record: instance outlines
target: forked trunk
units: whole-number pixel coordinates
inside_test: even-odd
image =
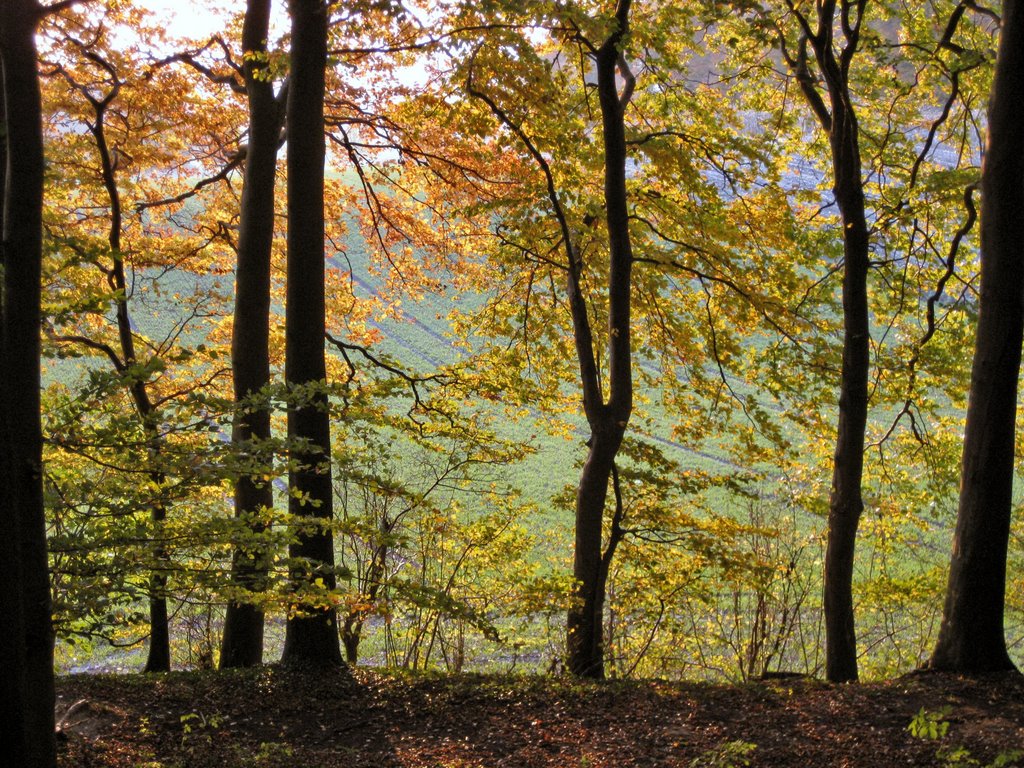
[[[574,576],[577,584],[576,599],[567,616],[567,666],[577,676],[596,678],[604,677],[603,619],[607,571],[614,544],[602,550],[606,503],[614,466],[632,411],[633,384],[632,379],[631,321],[632,257],[626,177],[625,109],[631,96],[634,83],[621,49],[627,31],[631,2],[622,0],[615,9],[616,28],[596,53],[595,60],[601,109],[605,167],[604,193],[609,247],[608,306],[608,397],[604,400],[586,303],[582,297],[579,275],[582,266],[568,241],[570,259],[569,292],[584,399],[584,410],[591,429],[590,450],[577,488],[574,563]],[[625,87],[620,95],[620,77]]]
[[[617,429],[605,436],[592,435],[591,447],[577,488],[573,574],[578,586],[574,604],[567,616],[568,669],[575,676],[599,679],[604,677],[603,623],[605,595],[604,561],[602,547],[605,509],[615,456],[622,441],[623,429]]]

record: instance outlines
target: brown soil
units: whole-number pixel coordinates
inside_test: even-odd
[[[937,673],[917,674],[889,682],[838,686],[794,678],[737,686],[640,682],[581,683],[558,678],[481,676],[417,676],[360,669],[311,673],[269,667],[254,671],[222,673],[179,673],[155,676],[77,676],[58,679],[61,768],[192,768],[250,766],[269,768],[485,768],[675,766],[773,766],[909,766],[988,765],[1001,753],[1024,748],[1024,678],[1015,674],[971,679]],[[946,736],[933,740],[912,736],[907,727],[920,710],[945,711]],[[961,746],[969,752],[959,764],[947,756]],[[1002,765],[1024,765],[1023,756]]]

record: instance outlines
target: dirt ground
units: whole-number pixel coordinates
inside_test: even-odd
[[[888,682],[837,686],[804,679],[785,679],[735,686],[655,682],[582,683],[554,677],[422,676],[363,669],[300,672],[271,666],[252,671],[135,676],[87,675],[58,678],[59,763],[62,768],[230,768],[248,766],[268,768],[583,768],[639,766],[823,766],[958,766],[998,764],[1024,766],[1024,755],[1008,758],[1010,750],[1024,750],[1024,678],[1015,674],[971,679],[936,673],[916,674]],[[920,730],[941,738],[916,737],[907,728],[923,708],[932,718],[919,719]]]

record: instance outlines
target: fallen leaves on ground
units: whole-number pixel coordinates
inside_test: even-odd
[[[126,676],[98,675],[59,678],[60,768],[551,768],[743,766],[850,766],[948,766],[948,756],[962,747],[966,765],[986,765],[1002,753],[1024,748],[1024,678],[1014,673],[971,678],[924,672],[887,682],[835,686],[806,679],[785,679],[734,686],[650,681],[589,683],[552,677],[454,676],[420,675],[364,669],[298,671],[274,666],[254,670]],[[950,724],[941,740],[914,737],[907,726],[922,710]]]

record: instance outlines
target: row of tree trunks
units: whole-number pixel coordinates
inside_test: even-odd
[[[42,132],[34,35],[41,8],[31,0],[8,0],[0,17],[7,140],[5,162],[2,322],[2,523],[4,584],[0,606],[13,629],[1,641],[5,707],[0,746],[29,766],[53,764],[53,642],[45,548],[39,415],[39,360],[42,175]],[[962,470],[962,493],[943,623],[931,667],[977,672],[1012,668],[1002,628],[1012,488],[1017,385],[1024,332],[1024,217],[1024,131],[1016,118],[1024,104],[1024,26],[1016,0],[1005,0],[983,180],[981,305]],[[293,445],[289,511],[311,525],[299,529],[290,550],[293,582],[335,588],[329,410],[326,391],[324,270],[324,105],[328,18],[326,7],[316,0],[294,0],[288,121],[288,279],[285,381],[299,392],[289,410],[288,435]],[[844,228],[844,343],[825,579],[827,677],[834,682],[857,679],[852,587],[854,545],[860,513],[870,340],[867,285],[869,246],[856,119],[846,77],[865,3],[838,3],[854,23],[838,58],[832,42],[837,2],[820,3],[816,29],[806,34],[827,91],[827,104],[813,102],[831,141],[835,195]],[[632,407],[630,332],[630,247],[625,172],[624,112],[631,85],[621,94],[618,83],[629,74],[622,57],[631,0],[620,0],[616,28],[595,54],[605,150],[605,198],[610,254],[608,396],[603,395],[585,314],[574,318],[591,443],[577,492],[574,572],[579,598],[568,614],[568,668],[578,676],[603,677],[602,625],[607,559],[601,549],[609,485]],[[234,355],[236,400],[244,403],[269,383],[269,257],[273,234],[273,185],[282,115],[269,82],[254,76],[258,57],[245,64],[251,123],[240,236]],[[284,662],[341,664],[336,613],[330,606],[297,602],[288,620]],[[221,665],[248,666],[262,661],[262,609],[239,600],[229,607]],[[261,514],[272,506],[271,488],[245,476],[236,484],[236,514],[259,535]],[[266,579],[266,552],[238,550],[233,565],[236,585],[257,593]],[[166,608],[162,582],[154,581],[153,670],[169,666]],[[234,425],[237,444],[254,446],[271,435],[266,408],[242,409]],[[264,49],[270,0],[250,0],[243,38],[247,52]],[[121,353],[127,365],[135,361],[125,314]],[[570,254],[570,293],[579,288],[578,258]],[[144,392],[134,394],[142,419],[152,421]]]

